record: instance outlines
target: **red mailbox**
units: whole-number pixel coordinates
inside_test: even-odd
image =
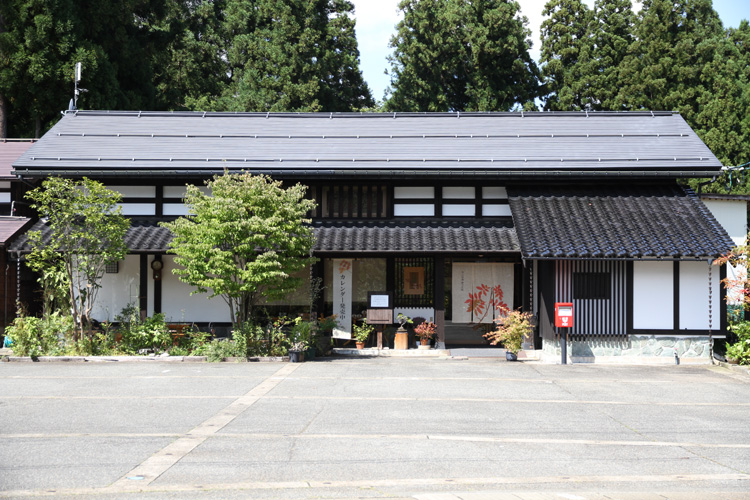
[[[573,326],[573,303],[555,303],[555,326],[558,327],[568,328]]]

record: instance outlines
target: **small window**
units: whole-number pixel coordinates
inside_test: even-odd
[[[105,272],[109,274],[115,274],[119,273],[119,262],[116,262],[108,264],[105,267]]]
[[[574,299],[579,300],[587,300],[591,299],[608,300],[611,298],[611,275],[608,273],[573,273],[573,285]]]

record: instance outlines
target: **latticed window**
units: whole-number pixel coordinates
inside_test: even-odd
[[[395,263],[395,305],[399,307],[433,307],[434,303],[434,259],[426,257],[416,257],[414,258],[396,258]]]
[[[319,205],[314,216],[324,218],[385,218],[387,214],[387,187],[380,185],[368,185],[364,186],[358,185],[321,186],[316,189],[311,190]]]

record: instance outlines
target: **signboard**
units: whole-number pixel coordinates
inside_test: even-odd
[[[573,303],[555,303],[555,327],[569,328],[573,326]]]
[[[392,294],[388,292],[368,292],[368,303],[370,309],[392,309]]]
[[[332,280],[333,288],[333,312],[337,317],[338,328],[334,328],[332,334],[333,338],[347,339],[351,339],[352,313],[352,259],[333,259],[333,276]]]

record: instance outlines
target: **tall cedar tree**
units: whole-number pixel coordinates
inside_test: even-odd
[[[644,0],[635,31],[636,39],[621,66],[622,79],[617,104],[629,109],[678,110],[690,123],[698,109],[698,98],[702,89],[701,72],[706,63],[707,54],[697,49],[700,43],[711,38],[722,36],[723,28],[717,13],[713,10],[711,0]]]
[[[116,2],[78,2],[71,0],[44,2],[32,0],[4,0],[0,5],[4,27],[0,35],[0,95],[4,96],[7,108],[9,136],[37,137],[52,125],[73,95],[74,64],[83,61],[84,79],[81,86],[90,90],[79,101],[79,107],[106,109],[150,109],[155,105],[150,65],[153,51],[158,49],[149,38],[149,19],[160,15],[159,2],[147,0],[127,0]]]
[[[579,62],[581,68],[577,71],[581,79],[581,86],[588,108],[595,110],[619,110],[615,100],[620,86],[619,75],[619,67],[634,40],[633,33],[635,18],[630,0],[596,0],[588,28],[588,34],[582,47]]]
[[[220,110],[239,111],[350,111],[374,105],[371,93],[363,79],[359,66],[359,54],[354,33],[354,21],[349,17],[354,8],[348,0],[267,0],[251,3],[241,0],[227,0],[222,27],[225,39],[227,70],[231,81],[213,107]]]
[[[546,110],[556,111],[565,110],[579,110],[586,109],[588,103],[582,71],[581,52],[588,42],[589,24],[591,13],[587,6],[580,0],[549,0],[542,11],[543,15],[550,16],[541,23],[541,37],[542,43],[540,61],[542,65],[542,75],[547,95],[544,106]]]
[[[539,71],[529,54],[531,44],[526,18],[520,15],[519,3],[509,0],[488,0],[477,2],[462,0],[403,0],[398,6],[404,13],[404,19],[397,24],[397,33],[391,40],[390,45],[394,50],[389,59],[391,66],[391,86],[385,107],[391,111],[505,111],[524,106],[533,106],[533,101],[539,94]]]

